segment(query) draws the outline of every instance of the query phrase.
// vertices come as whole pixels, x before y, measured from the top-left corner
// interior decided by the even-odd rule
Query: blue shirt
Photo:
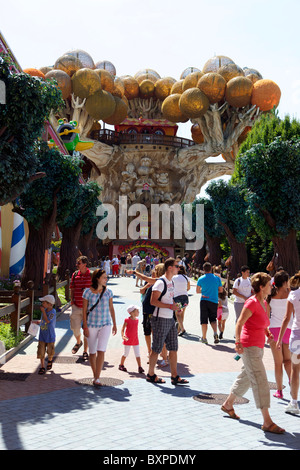
[[[220,277],[216,276],[212,273],[206,273],[198,279],[197,283],[198,284],[196,285],[201,287],[202,300],[207,300],[211,302],[219,304],[218,303],[218,288],[223,286]]]
[[[45,312],[47,316],[48,321],[50,321],[50,323],[46,323],[46,322],[43,318],[43,314],[42,314],[40,323],[40,327],[39,340],[40,341],[47,343],[51,343],[55,342],[56,337],[55,333],[56,319],[56,311],[53,307],[50,311],[45,310]]]
[[[107,287],[101,299],[94,309],[88,314],[87,321],[87,326],[90,327],[100,328],[101,327],[112,324],[111,316],[109,306],[109,301],[113,296],[113,292],[109,289]],[[95,305],[100,295],[100,294],[96,293],[96,294],[92,292],[90,288],[86,288],[83,293],[83,298],[88,301],[88,310],[94,305]]]

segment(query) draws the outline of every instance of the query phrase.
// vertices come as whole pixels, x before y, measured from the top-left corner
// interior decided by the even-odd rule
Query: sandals
[[[236,414],[233,408],[229,410],[227,409],[223,406],[222,405],[221,410],[224,412],[228,414],[230,418],[239,420],[241,418],[237,415]]]
[[[183,379],[178,376],[175,377],[171,377],[171,381],[172,385],[176,385],[181,384],[179,385],[184,385],[189,383],[190,382],[185,379]]]
[[[87,352],[85,350],[83,353],[83,357],[82,355],[84,361],[87,361],[89,357]]]
[[[80,348],[83,344],[82,340],[79,344],[75,344],[75,345],[72,350],[72,354],[76,354]]]
[[[94,378],[93,383],[92,381],[94,387],[98,388],[102,387],[102,384],[100,383],[100,379],[96,379],[96,381]]]
[[[51,370],[52,368],[52,366],[53,360],[50,361],[49,359],[47,365],[47,370]]]
[[[119,365],[119,370],[124,371],[122,372],[127,372],[127,368],[123,365]]]
[[[155,374],[151,376],[148,373],[146,379],[149,382],[157,384],[161,384],[166,382],[162,379],[157,377],[157,375]]]
[[[41,367],[39,370],[38,374],[40,375],[44,375],[46,371],[44,367]]]
[[[276,434],[281,434],[285,433],[285,429],[281,428],[277,425],[274,423],[273,422],[270,426],[266,427],[267,426],[262,426],[261,428],[264,432],[268,432]]]

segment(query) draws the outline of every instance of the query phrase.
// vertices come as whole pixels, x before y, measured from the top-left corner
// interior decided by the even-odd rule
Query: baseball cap
[[[38,299],[41,301],[45,301],[53,305],[55,304],[55,299],[53,295],[47,295],[41,298]]]
[[[130,313],[134,310],[137,309],[139,312],[139,306],[135,305],[131,304],[133,305],[131,305],[127,308],[127,312]]]

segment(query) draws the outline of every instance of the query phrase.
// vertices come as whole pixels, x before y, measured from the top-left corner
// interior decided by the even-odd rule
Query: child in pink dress
[[[139,306],[131,305],[126,309],[130,316],[125,319],[121,332],[122,337],[124,346],[124,353],[122,357],[121,356],[121,361],[119,366],[119,370],[126,372],[128,371],[124,365],[126,358],[130,352],[130,348],[133,347],[138,366],[138,372],[143,374],[144,370],[141,366],[141,362],[139,346],[138,331],[138,326]]]

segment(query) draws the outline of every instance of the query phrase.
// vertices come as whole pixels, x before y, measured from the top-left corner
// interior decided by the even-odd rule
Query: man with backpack
[[[154,372],[158,357],[163,348],[164,344],[169,352],[169,360],[171,372],[171,382],[173,385],[182,384],[187,384],[188,381],[179,377],[177,373],[177,361],[178,339],[177,331],[174,318],[174,311],[180,310],[180,306],[175,303],[173,299],[174,295],[174,285],[171,278],[178,272],[179,264],[174,258],[168,258],[165,263],[165,274],[154,283],[152,290],[150,304],[155,307],[151,319],[151,325],[153,337],[151,352],[149,360],[149,367],[146,381],[154,383],[165,383],[165,381],[157,376]]]
[[[241,267],[241,273],[242,275],[235,280],[233,286],[233,290],[232,292],[235,297],[234,304],[234,308],[236,316],[236,322],[239,317],[244,306],[245,301],[252,295],[252,289],[250,277],[250,271],[249,267],[245,265]]]

